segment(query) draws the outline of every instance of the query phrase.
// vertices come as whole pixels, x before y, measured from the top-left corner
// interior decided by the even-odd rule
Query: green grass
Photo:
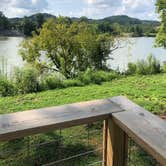
[[[54,106],[83,101],[93,100],[95,99],[106,98],[119,95],[125,95],[130,99],[144,107],[148,110],[154,113],[162,113],[166,112],[166,74],[157,74],[159,75],[139,76],[131,76],[124,78],[119,79],[104,83],[101,85],[90,85],[82,87],[74,87],[63,89],[59,89],[47,91],[39,93],[36,93],[11,97],[0,98],[0,114],[8,113],[27,110],[45,107]]]
[[[120,78],[111,82],[107,82],[100,85],[92,85],[81,87],[74,87],[63,89],[52,90],[39,93],[36,93],[11,97],[0,98],[0,114],[2,114],[32,109],[52,106],[61,105],[69,103],[92,100],[97,99],[104,98],[108,98],[114,96],[120,95],[124,95],[135,102],[144,107],[148,110],[154,113],[159,114],[166,112],[166,74],[157,74],[159,75],[141,76],[132,76],[124,78]],[[90,143],[87,147],[87,128],[83,125],[63,130],[61,134],[59,134],[59,130],[48,133],[41,134],[23,138],[3,143],[0,143],[0,160],[0,165],[7,166],[11,163],[15,166],[25,166],[34,165],[34,163],[41,164],[71,156],[80,153],[78,152],[83,152],[100,147],[101,147],[102,140],[100,140],[102,137],[101,132],[93,134],[90,134]],[[83,166],[87,164],[88,162],[92,163],[101,159],[101,154],[94,153],[87,157],[78,158],[73,161],[68,161],[62,165],[67,166],[74,166],[78,165]],[[141,151],[134,151],[132,157],[134,156],[134,159],[140,160],[140,166],[144,163],[144,165],[151,163],[150,165],[156,165],[152,163],[151,158],[146,161],[142,156],[147,156]],[[48,142],[55,139],[59,140],[55,143],[46,145],[39,147],[34,147],[34,149],[32,145]],[[27,143],[29,139],[31,146],[29,154],[27,148],[28,148]],[[71,135],[75,137],[70,138]],[[98,143],[96,146],[96,140]],[[58,150],[63,147],[60,151]]]

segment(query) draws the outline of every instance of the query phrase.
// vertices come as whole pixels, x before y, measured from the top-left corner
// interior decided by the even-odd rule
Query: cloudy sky
[[[0,0],[0,11],[3,11],[4,14],[9,17],[22,17],[26,15],[30,15],[39,12],[44,12],[54,14],[54,15],[73,16],[79,17],[80,16],[86,16],[90,18],[102,18],[113,15],[119,15],[123,14],[142,19],[153,19],[153,20],[157,19],[157,16],[155,12],[155,4],[156,0]]]

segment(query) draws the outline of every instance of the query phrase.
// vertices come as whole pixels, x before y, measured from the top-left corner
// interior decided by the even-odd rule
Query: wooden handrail
[[[166,166],[166,122],[162,119],[147,111],[143,108],[132,102],[125,97],[121,96],[117,97],[112,98],[112,101],[119,105],[122,109],[127,110],[119,113],[113,113],[112,116],[112,120],[130,137],[139,145],[143,148],[158,161],[161,165]]]
[[[143,148],[157,160],[161,165],[166,166],[166,122],[137,105],[126,98],[121,96],[111,98],[102,100],[98,100],[67,105],[47,108],[16,113],[0,115],[0,141],[5,141],[14,139],[35,134],[42,133],[56,129],[69,127],[94,122],[100,120],[104,120],[103,145],[103,166],[126,166],[126,159],[128,144],[128,137],[130,137],[139,145]]]
[[[42,133],[56,129],[63,128],[85,124],[108,118],[113,112],[118,112],[123,111],[120,107],[111,101],[111,99],[105,99],[103,100],[99,100],[77,103],[73,104],[69,104],[61,106],[47,108],[28,111],[14,113],[2,115],[0,115],[0,141],[5,141],[30,135]]]

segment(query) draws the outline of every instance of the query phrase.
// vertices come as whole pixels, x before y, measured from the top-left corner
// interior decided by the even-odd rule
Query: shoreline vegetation
[[[0,30],[0,37],[26,37],[26,35],[24,35],[24,33],[14,30]],[[151,33],[145,34],[139,35],[141,36],[131,33],[124,33],[119,37],[128,37],[126,38],[131,37],[131,38],[134,37],[132,38],[139,37],[156,37],[156,33]]]
[[[16,30],[0,30],[0,37],[24,37],[26,36],[22,33]]]
[[[60,73],[56,72],[47,73],[42,73],[31,65],[25,65],[24,67],[20,68],[15,68],[10,78],[8,78],[4,71],[6,71],[4,69],[0,69],[0,97],[13,96],[19,95],[21,94],[36,93],[49,90],[60,89],[65,89],[71,87],[84,87],[92,84],[101,85],[105,82],[109,82],[108,81],[112,82],[113,80],[126,78],[129,76],[134,75],[138,77],[140,76],[157,74],[162,73],[166,73],[166,62],[161,66],[159,61],[154,57],[151,54],[147,59],[147,60],[138,61],[137,63],[129,63],[128,65],[128,69],[122,73],[118,71],[110,70],[97,70],[95,71],[89,68],[84,72],[78,73],[80,74],[76,77],[72,78],[68,78],[64,77],[65,76]]]
[[[81,18],[73,17],[67,17],[65,18],[69,20],[69,22],[85,22],[89,24],[93,25],[97,27],[100,33],[109,33],[115,36],[125,36],[129,34],[131,34],[128,36],[137,37],[146,36],[155,37],[159,26],[160,26],[160,22],[151,20],[142,20],[135,18],[130,17],[126,15],[118,15],[116,16],[112,16],[101,19],[95,20],[97,19],[90,19],[84,16],[80,17]],[[42,27],[43,23],[44,23],[50,19],[56,19],[59,18],[55,16],[50,14],[44,13],[39,13],[32,15],[28,17],[26,16],[22,18],[7,18],[1,11],[0,14],[0,35],[11,36],[32,36],[32,32],[34,31],[36,32]]]
[[[63,89],[48,90],[43,92],[27,94],[19,95],[11,97],[0,97],[0,114],[22,111],[40,108],[61,105],[71,103],[91,100],[96,99],[106,98],[119,95],[125,95],[138,104],[144,107],[148,110],[152,112],[157,114],[161,114],[166,113],[166,93],[165,95],[166,89],[166,75],[164,72],[163,74],[147,75],[142,76],[140,75],[128,76],[115,79],[111,81],[105,82],[99,85],[92,84],[80,87],[70,87]]]
[[[160,115],[166,114],[166,62],[161,65],[159,61],[151,55],[145,60],[138,61],[137,63],[129,63],[126,71],[122,72],[110,70],[107,64],[107,60],[109,60],[112,52],[122,47],[119,37],[131,35],[133,37],[147,36],[152,37],[157,33],[156,41],[156,45],[166,48],[165,39],[166,41],[165,29],[166,21],[165,8],[159,6],[166,0],[158,0],[157,5],[157,11],[161,16],[161,23],[155,21],[141,20],[123,15],[117,16],[113,16],[98,20],[90,19],[86,17],[74,18],[58,16],[58,17],[44,13],[39,13],[28,17],[20,18],[8,18],[0,11],[0,34],[7,35],[23,35],[27,37],[21,44],[20,54],[26,63],[23,67],[16,67],[9,78],[7,74],[6,63],[5,57],[0,60],[0,114],[4,114],[67,104],[98,99],[108,98],[121,95],[126,96],[133,101],[147,110],[155,114]],[[92,139],[86,143],[83,137],[89,138],[89,134],[86,135],[87,131],[94,129],[102,129],[102,124],[100,123],[88,124],[70,129],[51,132],[0,143],[0,150],[2,151],[0,165],[4,166],[9,164],[20,165],[41,165],[64,157],[73,156],[75,152],[91,149],[99,138],[99,135],[91,135]],[[137,161],[141,161],[139,165],[156,165],[152,158],[147,156],[142,150],[133,150],[137,153],[132,153],[132,157]],[[87,159],[81,160],[79,156],[77,165],[86,165],[90,163]],[[95,155],[88,155],[88,159],[94,161],[102,155],[95,153]],[[71,133],[81,134],[82,138],[71,137]],[[63,165],[75,165],[71,162]],[[68,139],[73,138],[71,143]],[[30,146],[36,144],[37,146]]]

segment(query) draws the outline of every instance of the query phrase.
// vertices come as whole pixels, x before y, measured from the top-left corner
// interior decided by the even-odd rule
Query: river
[[[113,69],[118,69],[121,71],[125,70],[127,68],[127,64],[130,62],[135,62],[142,59],[146,59],[150,54],[154,55],[162,64],[166,59],[166,51],[162,48],[156,48],[154,47],[154,43],[155,39],[154,38],[146,37],[140,37],[136,38],[129,38],[128,41],[131,41],[125,45],[126,46],[115,51],[109,56],[113,58],[113,60],[109,60],[108,63],[109,67]],[[7,63],[7,70],[11,72],[14,66],[22,66],[23,62],[20,56],[18,51],[19,49],[19,44],[22,42],[23,38],[19,37],[0,37],[0,58],[1,60],[3,56],[7,60],[6,65]]]

